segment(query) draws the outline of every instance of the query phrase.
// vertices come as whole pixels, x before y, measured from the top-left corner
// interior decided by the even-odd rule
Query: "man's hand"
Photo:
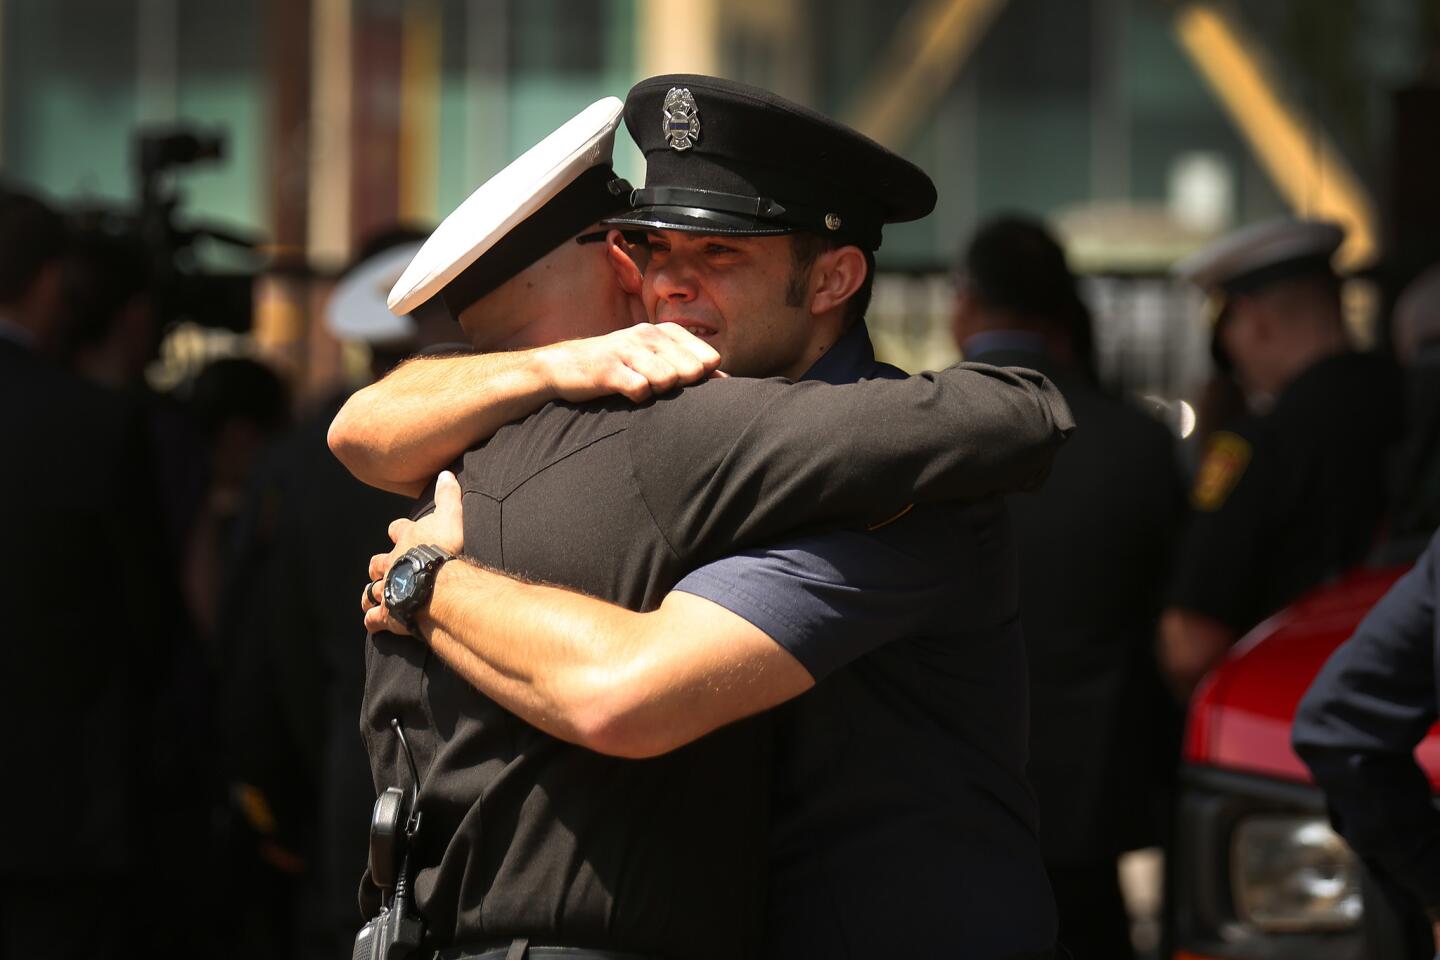
[[[532,352],[542,376],[559,399],[576,403],[618,393],[637,403],[715,374],[719,376],[720,355],[702,340],[675,323],[642,323],[603,336],[563,342]]]
[[[368,571],[371,582],[362,592],[361,605],[367,630],[374,632],[385,630],[399,634],[408,634],[404,625],[390,616],[383,599],[383,581],[395,560],[412,547],[430,543],[457,556],[463,551],[462,493],[455,474],[445,470],[437,477],[435,491],[435,510],[417,521],[398,519],[390,524],[387,532],[395,546],[389,553],[372,556]]]
[[[1171,607],[1162,614],[1159,633],[1158,658],[1163,677],[1177,701],[1186,704],[1203,677],[1222,660],[1237,638],[1233,630],[1219,621],[1205,615]]]

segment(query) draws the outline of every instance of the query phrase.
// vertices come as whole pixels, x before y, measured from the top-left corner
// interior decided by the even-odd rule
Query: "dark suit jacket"
[[[1102,391],[1077,372],[1058,367],[1044,353],[1016,350],[979,354],[983,362],[1032,366],[1051,378],[1069,403],[1079,429],[1058,456],[1043,490],[1009,498],[1020,551],[1021,615],[1030,661],[1032,708],[1030,778],[1039,799],[1041,846],[1049,862],[1106,858],[1156,836],[1140,836],[1150,815],[1146,800],[1152,776],[1165,766],[1164,739],[1152,740],[1167,724],[1174,730],[1178,719],[1167,708],[1152,658],[1156,623],[1183,506],[1172,437],[1160,423]]]
[[[636,408],[622,400],[586,405],[553,404],[524,422],[507,427],[463,462],[467,553],[484,563],[526,577],[568,585],[635,609],[652,609],[686,570],[729,551],[811,523],[888,518],[913,500],[976,496],[1037,481],[1069,425],[1068,412],[1051,387],[1035,376],[969,365],[931,377],[844,386],[759,380],[713,380]],[[552,738],[509,715],[412,640],[378,635],[370,646],[363,724],[378,786],[409,781],[388,721],[398,716],[407,728],[421,774],[420,803],[425,819],[417,851],[416,901],[438,938],[460,942],[527,935],[537,942],[592,944],[663,956],[731,958],[755,954],[764,895],[768,737],[763,719],[735,724],[661,758],[637,761],[601,756]]]
[[[166,637],[152,616],[156,598],[172,591],[171,572],[161,561],[159,524],[146,507],[150,494],[140,422],[119,397],[85,383],[12,341],[0,338],[0,409],[5,411],[4,468],[0,470],[0,521],[6,556],[5,666],[0,671],[0,701],[20,724],[7,748],[7,798],[0,813],[14,827],[0,850],[0,878],[126,877],[141,863],[142,824],[147,813],[141,802],[151,745],[166,732],[151,729],[149,712],[164,675]]]

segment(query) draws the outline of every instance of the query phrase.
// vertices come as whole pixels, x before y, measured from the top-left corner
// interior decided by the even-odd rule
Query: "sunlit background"
[[[940,203],[928,219],[888,229],[870,325],[883,355],[912,370],[943,365],[956,357],[946,324],[951,260],[980,219],[1019,209],[1048,217],[1066,240],[1096,314],[1099,369],[1115,387],[1162,400],[1178,433],[1188,421],[1177,401],[1193,395],[1208,368],[1206,317],[1200,297],[1165,276],[1172,261],[1229,228],[1284,212],[1336,218],[1351,231],[1341,261],[1350,270],[1424,259],[1439,205],[1430,178],[1440,164],[1434,122],[1438,5],[1428,0],[1283,0],[1246,4],[1146,0],[268,0],[0,0],[0,170],[65,207],[141,213],[140,135],[152,135],[146,223],[182,228],[168,238],[184,268],[257,275],[252,298],[190,311],[201,328],[236,327],[234,337],[186,328],[170,340],[158,378],[174,380],[215,351],[258,350],[290,372],[306,394],[332,384],[359,360],[314,321],[330,281],[368,235],[396,221],[431,226],[502,165],[585,105],[650,74],[678,70],[715,73],[763,85],[853,124],[920,164],[938,182]],[[1358,334],[1373,339],[1394,277],[1371,269],[1348,296]],[[640,154],[624,143],[617,166],[634,181],[644,177]],[[158,139],[173,133],[199,134],[203,156],[188,162],[195,143]]]

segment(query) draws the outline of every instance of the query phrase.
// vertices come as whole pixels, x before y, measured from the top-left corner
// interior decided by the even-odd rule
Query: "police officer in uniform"
[[[371,569],[437,570],[424,597],[406,611],[432,655],[407,638],[375,639],[365,720],[377,775],[403,769],[383,725],[394,712],[447,735],[415,737],[421,802],[445,849],[425,848],[417,889],[447,936],[544,937],[677,956],[932,955],[1016,958],[1051,955],[1054,914],[1035,836],[1033,801],[1025,781],[1025,669],[1017,622],[1012,548],[1002,504],[982,496],[1035,479],[1033,455],[943,492],[972,503],[912,509],[908,501],[934,494],[905,480],[900,498],[886,494],[901,464],[922,481],[974,457],[973,428],[1003,425],[993,442],[1010,449],[1036,418],[1031,399],[994,405],[999,384],[979,383],[962,418],[929,443],[952,386],[972,375],[1015,383],[1019,375],[973,365],[917,381],[876,363],[853,298],[870,274],[883,223],[924,215],[935,201],[928,177],[874,143],[772,93],[713,78],[674,75],[640,82],[627,99],[626,123],[647,157],[647,184],[613,223],[650,231],[646,306],[721,343],[731,373],[794,372],[807,382],[714,380],[638,409],[612,402],[580,410],[554,404],[464,457],[464,549],[494,570],[436,559],[425,538],[458,541],[460,490],[443,479],[431,519],[392,528],[398,549]],[[714,559],[810,520],[848,512],[874,523]],[[749,336],[722,300],[752,296],[772,326]],[[741,718],[790,698],[776,715],[772,768],[766,724]],[[1054,405],[1040,416],[1053,440],[1068,429],[1068,415]],[[498,571],[566,584],[621,604],[509,578]],[[370,598],[367,622],[397,624]]]
[[[1344,236],[1340,228],[1330,223],[1281,219],[1243,228],[1177,266],[1176,271],[1221,298],[1217,335],[1254,412],[1211,436],[1193,485],[1189,525],[1161,629],[1160,659],[1175,693],[1184,698],[1238,637],[1306,589],[1362,560],[1372,545],[1385,502],[1387,457],[1400,432],[1402,403],[1397,377],[1386,362],[1352,350],[1341,315],[1340,283],[1330,263]]]

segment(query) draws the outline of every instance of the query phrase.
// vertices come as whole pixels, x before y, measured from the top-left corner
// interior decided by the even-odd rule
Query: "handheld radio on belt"
[[[398,736],[411,772],[411,788],[408,796],[399,787],[389,786],[377,799],[372,816],[369,846],[369,869],[372,881],[382,892],[382,906],[378,915],[367,922],[357,934],[351,960],[406,960],[417,952],[424,935],[424,921],[412,910],[409,891],[409,846],[420,826],[420,813],[418,809],[418,774],[406,740],[398,719],[392,719],[391,726]]]

